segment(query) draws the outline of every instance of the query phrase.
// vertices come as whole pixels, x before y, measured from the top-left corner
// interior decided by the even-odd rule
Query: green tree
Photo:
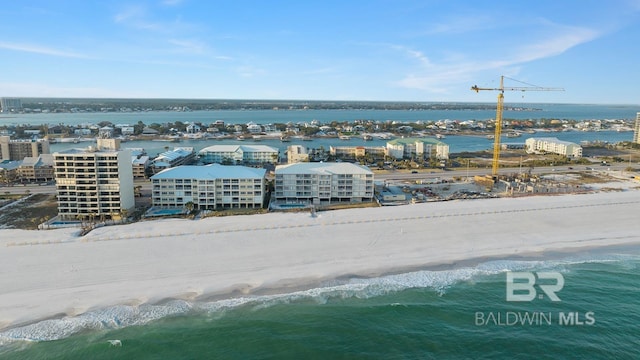
[[[195,207],[195,204],[191,201],[188,202],[184,204],[186,205],[184,205],[190,215],[192,213]]]

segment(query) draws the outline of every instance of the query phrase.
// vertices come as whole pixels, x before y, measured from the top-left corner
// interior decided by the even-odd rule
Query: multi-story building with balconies
[[[387,155],[397,159],[406,159],[414,157],[422,160],[429,159],[445,160],[449,158],[449,145],[436,139],[430,138],[400,138],[387,142],[386,148],[387,150]]]
[[[119,144],[111,139],[106,139],[104,143],[99,138],[97,147],[90,147],[86,149],[71,149],[53,153],[59,216],[63,219],[92,219],[120,217],[135,206],[131,156],[129,150],[118,150]]]
[[[212,210],[226,208],[259,208],[263,206],[266,191],[265,186],[265,180],[266,170],[242,166],[229,166],[217,164],[211,164],[204,166],[182,166],[166,169],[151,177],[152,187],[152,201],[154,207],[171,208],[178,208],[185,207],[187,203],[192,203],[195,209],[208,209]]]
[[[264,145],[214,145],[205,148],[199,151],[201,161],[206,164],[216,163],[221,164],[241,164],[248,165],[271,164],[277,164],[279,157],[279,150],[273,147]]]
[[[328,163],[299,163],[277,166],[275,173],[275,188],[273,199],[278,203],[286,203],[322,205],[341,202],[359,202],[372,201],[374,194],[374,174],[368,167],[350,163]]]
[[[0,136],[0,160],[13,160],[18,161],[22,160],[26,157],[36,157],[41,154],[50,154],[50,146],[48,140],[11,140],[9,136]]]
[[[545,137],[543,138],[528,138],[525,142],[525,148],[528,153],[542,153],[547,152],[577,158],[582,157],[582,147],[575,143],[560,140],[554,137]]]

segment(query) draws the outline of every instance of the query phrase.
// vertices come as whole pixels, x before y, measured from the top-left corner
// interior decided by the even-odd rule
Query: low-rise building
[[[143,155],[137,156],[132,156],[132,170],[134,179],[142,179],[146,178],[147,173],[147,169],[150,163],[149,156]]]
[[[0,161],[0,183],[7,185],[16,182],[18,179],[18,169],[21,162],[17,161],[3,160],[5,161]]]
[[[25,157],[20,164],[18,168],[18,175],[21,181],[31,182],[40,181],[49,181],[54,179],[54,162],[53,155],[49,154],[42,154],[35,157]]]
[[[357,158],[369,156],[374,159],[384,159],[386,152],[386,148],[383,146],[330,146],[330,154],[338,158],[350,158],[355,159]]]
[[[543,138],[528,138],[525,142],[526,151],[529,153],[540,153],[547,152],[577,158],[582,157],[582,147],[575,143],[560,140],[554,137],[545,137]]]
[[[168,208],[185,207],[187,203],[192,203],[195,209],[248,208],[259,208],[263,206],[266,191],[265,186],[265,180],[266,170],[242,166],[229,166],[217,164],[211,164],[204,166],[183,166],[167,169],[151,177],[152,187],[152,201],[154,207],[164,207]]]
[[[287,163],[291,164],[292,163],[305,162],[309,162],[309,153],[306,147],[299,145],[289,145],[286,151],[287,159]]]
[[[193,163],[195,160],[196,154],[193,147],[176,147],[172,150],[169,150],[159,154],[156,158],[152,160],[150,165],[153,169],[153,173],[157,173],[165,169],[183,165],[187,165]]]
[[[357,164],[328,162],[324,163],[299,163],[276,166],[275,177],[275,190],[272,198],[279,203],[311,204],[320,205],[342,202],[359,202],[372,201],[374,194],[374,173],[368,168]]]
[[[401,138],[389,141],[386,145],[387,155],[396,159],[407,159],[412,157],[423,160],[426,159],[430,159],[445,160],[449,158],[449,145],[434,138]]]
[[[248,165],[271,164],[277,164],[279,157],[279,150],[273,147],[264,145],[214,145],[205,148],[199,151],[200,159],[203,163],[208,164],[214,163],[223,164],[241,164]]]

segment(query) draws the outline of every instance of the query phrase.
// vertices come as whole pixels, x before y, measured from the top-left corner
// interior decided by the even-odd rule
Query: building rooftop
[[[149,161],[149,156],[141,156],[139,157],[135,155],[132,155],[132,164],[135,165],[143,165]]]
[[[387,142],[387,144],[396,145],[411,145],[416,143],[417,142],[421,142],[436,145],[445,145],[447,144],[434,138],[399,138]]]
[[[528,139],[534,139],[535,141],[550,142],[558,144],[570,145],[574,145],[578,146],[578,144],[572,142],[560,140],[558,138],[554,137],[533,137]]]
[[[280,151],[277,148],[265,145],[213,145],[202,149],[199,153],[216,152],[236,152],[240,150],[244,152],[276,152]]]
[[[266,173],[266,169],[253,168],[242,166],[229,166],[217,164],[209,164],[211,165],[197,166],[187,165],[166,169],[151,177],[151,179],[187,179],[208,180],[221,178],[224,179],[228,178],[235,179],[248,179],[246,178],[260,179],[264,177]]]
[[[9,170],[14,170],[18,168],[20,166],[21,162],[22,161],[11,161],[8,160],[0,162],[0,169]]]
[[[323,175],[342,174],[374,174],[368,167],[346,162],[309,162],[307,163],[298,163],[276,166],[276,174],[319,174]]]
[[[193,148],[174,148],[173,150],[167,151],[160,154],[158,156],[156,159],[156,162],[161,161],[165,159],[171,161],[181,158],[187,157],[188,156],[194,153]]]
[[[95,153],[102,154],[107,154],[111,155],[116,154],[122,151],[121,150],[98,149],[92,145],[87,148],[74,148],[62,150],[55,152],[54,154],[68,155],[83,154]]]
[[[21,167],[25,167],[42,166],[53,166],[54,162],[53,157],[53,155],[49,154],[41,154],[41,155],[34,157],[26,157],[22,160]]]

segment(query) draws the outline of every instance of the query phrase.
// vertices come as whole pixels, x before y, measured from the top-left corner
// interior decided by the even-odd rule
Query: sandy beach
[[[640,244],[636,222],[640,191],[628,190],[593,194],[457,201],[402,206],[321,212],[314,217],[307,213],[285,214],[281,213],[188,220],[159,220],[96,229],[84,237],[76,237],[77,229],[38,231],[0,230],[0,330],[52,317],[72,316],[112,305],[153,303],[172,298],[197,300],[217,296],[229,297],[271,291],[284,291],[314,286],[324,281],[346,276],[370,276],[440,265],[454,266],[460,262],[491,257],[510,258],[552,251],[571,251],[615,245]]]

